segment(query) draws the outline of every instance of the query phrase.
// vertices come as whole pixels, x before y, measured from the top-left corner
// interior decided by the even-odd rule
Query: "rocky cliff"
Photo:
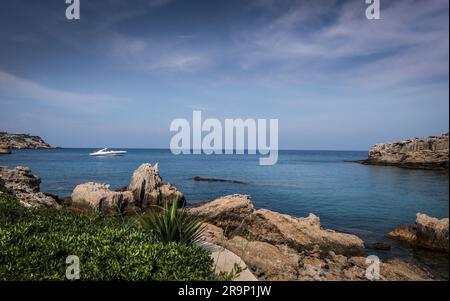
[[[47,149],[52,147],[38,136],[33,136],[26,134],[13,134],[4,132],[0,132],[0,149]]]
[[[432,136],[425,138],[413,138],[403,141],[376,144],[368,151],[368,159],[359,161],[356,161],[363,164],[396,166],[406,168],[448,171],[449,161],[448,153],[449,147],[449,134],[447,133],[440,136]]]

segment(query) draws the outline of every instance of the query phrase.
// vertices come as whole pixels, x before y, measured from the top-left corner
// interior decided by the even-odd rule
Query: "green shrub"
[[[202,226],[202,222],[196,217],[188,214],[185,208],[179,209],[176,199],[170,206],[166,203],[163,208],[155,208],[160,210],[154,210],[149,212],[142,216],[141,215],[140,223],[143,228],[154,234],[156,240],[163,244],[167,244],[173,242],[190,245],[199,240],[204,230],[204,226]]]
[[[212,278],[213,262],[207,251],[198,246],[173,243],[163,244],[156,242],[150,232],[140,229],[135,226],[110,218],[99,216],[90,217],[65,211],[59,212],[27,209],[20,206],[14,198],[5,194],[0,194],[0,280],[65,280],[65,273],[68,266],[65,259],[70,255],[77,255],[80,260],[80,280],[208,280]]]

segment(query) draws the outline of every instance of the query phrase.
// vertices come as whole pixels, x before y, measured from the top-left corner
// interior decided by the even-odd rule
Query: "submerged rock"
[[[177,190],[175,186],[168,184],[164,184],[158,170],[158,164],[152,167],[150,164],[142,164],[133,174],[130,183],[126,189],[122,188],[117,191],[111,191],[109,184],[91,183],[79,184],[74,190],[71,197],[71,205],[74,209],[89,210],[97,210],[109,214],[130,214],[142,211],[152,206],[158,205],[159,206],[166,203],[170,204],[177,200],[179,206],[184,206],[186,201],[182,193]]]
[[[49,208],[60,209],[61,207],[56,201],[55,199],[50,196],[46,195],[40,191],[40,187],[41,179],[37,176],[31,174],[31,170],[27,167],[18,166],[14,169],[9,169],[5,167],[0,167],[0,191],[13,194],[23,206],[31,208]]]
[[[399,240],[407,243],[414,247],[422,248],[434,251],[443,252],[449,252],[449,218],[440,219],[434,218],[424,214],[418,213],[416,216],[416,221],[415,225],[409,226],[405,225],[401,225],[386,235],[390,238]]]
[[[414,138],[403,141],[388,143],[382,143],[374,145],[368,152],[368,159],[357,161],[358,163],[373,165],[387,165],[417,169],[427,169],[444,171],[448,171],[449,163],[448,150],[449,152],[449,137],[447,133],[440,136],[431,136],[427,138]]]

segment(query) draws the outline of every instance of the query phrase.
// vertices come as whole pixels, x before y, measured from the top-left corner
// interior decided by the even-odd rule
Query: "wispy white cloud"
[[[191,43],[186,42],[196,38],[193,36],[182,36],[168,40],[145,38],[133,38],[115,33],[110,36],[106,44],[111,46],[111,58],[120,64],[122,63],[125,67],[145,71],[191,72],[200,70],[208,66],[211,61],[211,54],[196,48]]]
[[[8,99],[34,101],[59,106],[70,106],[82,109],[83,108],[90,109],[108,105],[117,105],[124,104],[130,100],[106,94],[96,93],[88,94],[61,90],[48,87],[37,82],[22,78],[7,72],[1,71],[0,69],[0,97]]]
[[[308,82],[332,82],[336,85],[345,84],[392,86],[413,81],[425,81],[441,76],[448,76],[448,1],[442,0],[431,1],[396,1],[382,7],[381,20],[368,21],[365,17],[364,11],[365,7],[364,2],[350,1],[341,6],[336,6],[334,1],[326,3],[319,1],[296,2],[274,19],[263,26],[248,29],[235,35],[235,42],[239,50],[239,62],[244,70],[259,70],[269,65],[271,72],[261,77],[273,77],[279,80],[290,80]],[[272,8],[271,1],[257,1]]]

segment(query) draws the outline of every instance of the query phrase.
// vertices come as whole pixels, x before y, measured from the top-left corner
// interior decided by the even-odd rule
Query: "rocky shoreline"
[[[10,154],[12,149],[49,149],[53,147],[45,142],[42,138],[38,136],[34,136],[26,134],[15,134],[4,132],[0,132],[0,154]]]
[[[230,195],[188,207],[188,213],[202,219],[206,227],[202,239],[206,243],[222,250],[213,256],[219,257],[224,253],[238,261],[242,260],[250,272],[259,280],[372,280],[374,264],[379,268],[379,276],[375,280],[426,280],[441,279],[425,268],[416,264],[399,259],[383,261],[376,258],[364,257],[366,248],[363,241],[355,235],[321,228],[320,217],[313,214],[298,218],[265,209],[255,209],[251,197],[247,195]],[[133,174],[127,187],[118,191],[111,191],[109,185],[97,183],[86,183],[77,186],[70,197],[61,202],[58,198],[39,191],[40,178],[31,174],[30,168],[18,167],[11,169],[0,167],[0,193],[6,192],[15,195],[23,206],[34,208],[52,208],[59,211],[64,205],[75,211],[91,212],[98,211],[115,216],[131,215],[144,212],[152,207],[177,201],[180,206],[184,206],[186,201],[183,195],[175,186],[163,183],[159,173],[158,165],[143,164]],[[420,215],[420,221],[414,229],[416,244],[447,246],[448,253],[448,218],[445,223]]]
[[[407,140],[388,143],[384,143],[376,144],[369,150],[367,159],[354,161],[355,162],[367,165],[394,166],[403,168],[432,170],[444,172],[448,172],[449,164],[449,159],[448,155],[449,147],[449,134],[446,133],[440,136],[432,136],[425,138],[412,138]]]

